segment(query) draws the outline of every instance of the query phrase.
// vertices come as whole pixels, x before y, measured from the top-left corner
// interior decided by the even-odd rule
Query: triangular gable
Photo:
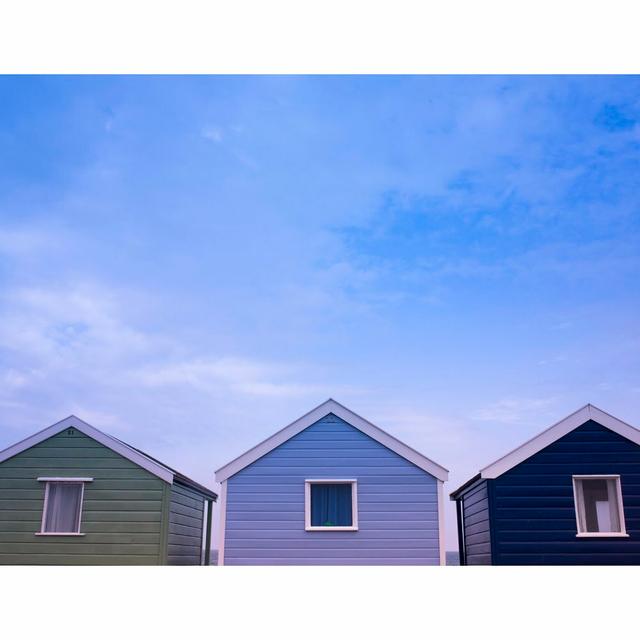
[[[590,404],[587,405],[555,424],[517,448],[481,470],[479,477],[489,479],[496,478],[582,425],[592,420],[640,446],[640,430],[637,429]]]
[[[316,422],[331,413],[342,419],[350,425],[364,433],[386,447],[438,479],[445,482],[448,478],[448,470],[434,462],[332,399],[329,399],[311,411],[216,471],[216,482],[223,482]]]
[[[168,483],[172,484],[175,475],[173,471],[148,457],[117,439],[99,430],[78,418],[72,415],[0,452],[0,463],[20,453],[69,428],[74,428],[103,445],[119,454]]]

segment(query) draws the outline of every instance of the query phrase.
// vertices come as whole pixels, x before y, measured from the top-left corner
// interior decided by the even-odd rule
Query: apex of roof
[[[114,451],[168,483],[172,485],[175,480],[190,487],[216,501],[217,496],[214,492],[138,449],[108,434],[101,431],[72,414],[60,421],[7,448],[0,452],[0,463],[20,453],[69,428],[74,428]]]
[[[216,482],[223,482],[257,460],[330,413],[335,415],[433,476],[442,481],[447,481],[449,471],[355,413],[332,398],[330,398],[304,415],[216,471]]]
[[[478,479],[492,479],[496,478],[554,442],[590,420],[594,421],[635,443],[640,445],[640,430],[611,415],[591,404],[587,404],[578,410],[546,429],[523,444],[482,469],[479,474],[453,492],[450,497],[454,498],[470,483]]]

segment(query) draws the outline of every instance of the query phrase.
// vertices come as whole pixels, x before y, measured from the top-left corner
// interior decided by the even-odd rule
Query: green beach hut
[[[73,415],[0,452],[0,564],[43,565],[191,565],[208,564],[211,538],[212,505],[218,499],[215,493],[141,451],[97,429]]]

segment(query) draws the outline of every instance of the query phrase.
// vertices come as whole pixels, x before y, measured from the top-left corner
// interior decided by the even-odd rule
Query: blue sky
[[[0,78],[0,448],[72,413],[154,454],[211,487],[213,470],[331,396],[451,469],[450,490],[492,460],[587,402],[640,426],[640,189],[640,77],[6,77]],[[447,504],[449,547],[455,548],[453,509]]]

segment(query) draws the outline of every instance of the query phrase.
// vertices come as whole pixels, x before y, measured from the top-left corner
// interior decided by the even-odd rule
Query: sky
[[[640,76],[408,76],[32,77],[4,76],[0,78],[0,449],[71,414],[144,450],[215,490],[213,471],[331,396],[450,470],[447,493],[512,448],[589,402],[640,427]],[[456,549],[455,509],[447,502],[447,546]]]

